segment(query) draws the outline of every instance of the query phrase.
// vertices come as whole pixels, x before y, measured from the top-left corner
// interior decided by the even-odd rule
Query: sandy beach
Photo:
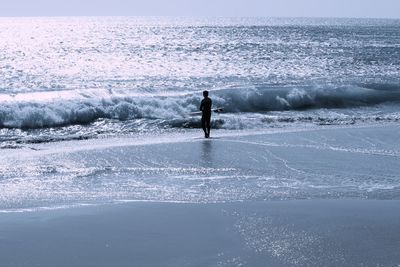
[[[144,137],[116,139],[99,139],[53,143],[33,144],[23,149],[10,149],[1,155],[3,179],[1,184],[2,194],[0,221],[0,257],[2,266],[396,266],[400,264],[400,227],[398,170],[399,144],[398,139],[399,127],[392,124],[363,127],[346,126],[291,131],[271,130],[265,133],[216,131],[209,141],[198,137],[198,132],[186,135],[178,134],[155,138]],[[12,178],[12,174],[36,171],[28,180]]]
[[[397,250],[400,245],[400,224],[399,201],[353,200],[298,200],[290,201],[248,202],[209,204],[149,203],[129,203],[51,211],[43,211],[27,213],[2,214],[0,222],[0,250],[2,266],[397,266],[400,262],[400,255]]]

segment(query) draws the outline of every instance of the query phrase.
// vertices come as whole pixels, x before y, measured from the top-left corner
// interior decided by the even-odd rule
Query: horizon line
[[[396,20],[400,20],[400,17],[358,17],[336,16],[216,16],[198,15],[192,16],[194,15],[0,15],[0,18],[45,18],[78,17],[115,17],[128,18],[132,17],[143,18],[147,17],[150,18],[195,18],[193,19],[200,18],[227,18],[231,19],[240,18],[259,18],[282,19],[291,19],[289,18],[296,19],[379,19]]]

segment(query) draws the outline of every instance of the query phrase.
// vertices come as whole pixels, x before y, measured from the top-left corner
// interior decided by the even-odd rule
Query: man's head
[[[208,97],[209,92],[206,90],[204,91],[203,92],[203,97],[206,97],[204,98]]]

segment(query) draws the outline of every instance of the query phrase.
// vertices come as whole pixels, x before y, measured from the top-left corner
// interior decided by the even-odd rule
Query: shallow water
[[[148,201],[201,203],[296,199],[338,199],[345,198],[368,199],[400,199],[399,165],[400,149],[398,141],[398,127],[388,125],[369,127],[327,127],[322,129],[286,130],[265,131],[262,135],[254,132],[216,131],[209,140],[200,138],[198,131],[173,135],[167,134],[146,137],[74,141],[31,145],[31,149],[7,149],[1,157],[0,208],[3,212],[32,210],[125,201]]]

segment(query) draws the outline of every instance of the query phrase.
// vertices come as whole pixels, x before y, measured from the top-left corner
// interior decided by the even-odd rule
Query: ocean
[[[354,197],[399,198],[400,179],[392,172],[382,180],[380,174],[366,171],[361,158],[357,168],[348,164],[347,168],[355,168],[351,175],[326,173],[336,171],[335,166],[314,170],[312,175],[299,167],[288,166],[287,160],[301,161],[288,154],[286,159],[261,149],[263,145],[294,147],[299,146],[325,148],[384,156],[395,162],[400,154],[395,135],[388,139],[383,135],[358,146],[356,135],[344,137],[347,141],[335,147],[322,135],[313,136],[313,141],[296,140],[287,133],[285,140],[263,140],[250,156],[272,158],[274,169],[259,163],[253,166],[245,160],[238,162],[231,155],[241,156],[240,151],[256,141],[247,139],[230,146],[222,139],[211,140],[221,143],[217,159],[207,159],[219,145],[196,147],[202,152],[198,158],[190,160],[191,149],[182,142],[178,156],[173,145],[117,152],[126,142],[131,145],[167,139],[177,142],[174,136],[189,136],[191,141],[202,142],[199,116],[191,114],[199,109],[203,90],[209,90],[214,106],[225,110],[212,118],[212,133],[223,133],[227,136],[245,135],[260,133],[336,129],[342,127],[397,127],[400,117],[400,20],[387,19],[250,18],[91,17],[35,17],[29,18],[0,18],[0,152],[3,156],[0,165],[0,207],[4,210],[67,205],[119,200],[198,202],[213,202],[258,199]],[[58,152],[50,154],[41,150],[77,147],[84,144],[98,149],[98,143],[117,141],[119,147],[100,152]],[[241,142],[244,147],[234,147]]]

